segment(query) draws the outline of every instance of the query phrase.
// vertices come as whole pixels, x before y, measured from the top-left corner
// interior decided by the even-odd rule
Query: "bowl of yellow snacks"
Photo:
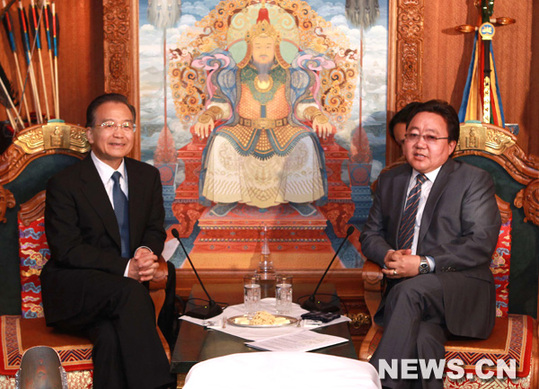
[[[285,326],[295,324],[298,322],[298,319],[289,316],[279,315],[273,315],[268,312],[264,311],[257,311],[255,315],[252,318],[242,315],[228,318],[227,323],[233,325],[245,327],[258,328],[268,328]]]

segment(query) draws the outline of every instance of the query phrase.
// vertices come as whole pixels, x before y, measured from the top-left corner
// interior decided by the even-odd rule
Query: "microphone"
[[[196,307],[184,313],[184,315],[193,317],[201,319],[207,319],[218,315],[222,313],[222,309],[210,296],[205,287],[194,266],[192,261],[189,256],[179,236],[177,229],[173,228],[171,231],[172,235],[177,239],[181,246],[200,284],[208,299],[208,304],[202,306]]]
[[[313,293],[301,304],[301,308],[311,311],[330,312],[340,312],[340,301],[338,297],[333,298],[328,302],[323,302],[316,298],[316,294],[322,282],[334,261],[344,244],[347,240],[350,235],[354,232],[354,227],[350,226],[347,231],[346,236],[342,241],[336,252],[322,276],[317,285]]]

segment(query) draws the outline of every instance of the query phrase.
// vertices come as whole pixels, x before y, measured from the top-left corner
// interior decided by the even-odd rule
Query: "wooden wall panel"
[[[424,18],[423,95],[423,99],[439,98],[449,101],[455,108],[459,109],[465,84],[473,46],[473,34],[459,34],[453,28],[462,24],[476,25],[479,13],[471,0],[448,0],[443,2],[429,2],[425,5]],[[530,75],[532,60],[532,18],[534,6],[532,2],[499,1],[495,2],[493,17],[505,16],[515,18],[516,24],[497,28],[493,41],[494,52],[506,123],[518,123],[520,127],[518,142],[527,153],[539,154],[539,140],[531,139],[539,118],[538,109],[530,109],[531,96],[538,93],[531,88]],[[536,66],[533,70],[536,79],[539,71]]]
[[[529,90],[524,111],[524,119],[528,133],[529,150],[535,155],[539,155],[539,109],[536,108],[539,101],[539,42],[539,22],[539,5],[537,1],[534,1],[531,16],[530,14],[532,24],[531,33],[531,42],[533,42],[531,56],[530,72],[529,79],[530,79]],[[536,23],[532,23],[535,19]]]
[[[67,122],[84,126],[86,121],[86,108],[90,101],[100,94],[104,93],[103,50],[103,12],[102,1],[97,0],[79,1],[59,0],[56,5],[60,20],[60,44],[59,49],[60,65],[60,108],[61,118]]]
[[[86,108],[91,99],[104,92],[103,49],[103,8],[101,0],[78,1],[58,0],[56,6],[60,26],[59,33],[59,64],[60,118],[70,123],[84,125]],[[11,81],[17,84],[14,61],[11,54],[6,36],[2,28],[1,32],[0,61]],[[19,61],[24,73],[26,70],[26,62],[23,55],[21,46],[17,10],[17,2],[11,8],[10,14],[14,24],[14,30],[17,38]],[[51,88],[49,60],[44,57],[44,70],[47,88]],[[41,88],[39,68],[39,63],[35,62],[34,66],[38,83]],[[0,111],[0,120],[4,120],[6,116],[3,107]],[[53,112],[52,100],[49,104],[51,113]],[[45,43],[46,38],[43,33],[41,42]],[[24,0],[23,3],[26,7],[30,1]],[[41,104],[44,113],[44,104]]]

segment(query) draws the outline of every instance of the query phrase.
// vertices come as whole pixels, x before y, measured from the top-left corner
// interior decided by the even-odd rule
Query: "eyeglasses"
[[[122,123],[117,124],[116,122],[112,121],[107,121],[95,126],[100,126],[102,129],[106,130],[113,131],[117,128],[119,128],[126,132],[135,132],[136,130],[136,124],[132,123],[133,122],[126,121]]]
[[[449,137],[435,137],[437,136],[426,134],[428,135],[423,135],[416,133],[409,133],[405,134],[405,141],[410,141],[408,142],[414,143],[418,142],[422,137],[426,143],[429,144],[435,144],[436,141],[444,139],[449,139]]]

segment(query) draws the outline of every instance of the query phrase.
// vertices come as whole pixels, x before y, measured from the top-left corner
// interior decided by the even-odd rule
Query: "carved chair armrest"
[[[372,319],[381,301],[383,286],[383,274],[379,265],[371,261],[367,260],[363,265],[362,274],[364,289],[364,295],[366,304]]]
[[[371,327],[367,333],[360,347],[359,355],[359,359],[365,361],[369,361],[374,351],[372,344],[377,334],[378,328],[374,321],[374,316],[382,299],[383,283],[383,274],[379,265],[371,261],[367,260],[364,264],[362,271],[362,275],[364,288],[364,297],[371,319]]]

